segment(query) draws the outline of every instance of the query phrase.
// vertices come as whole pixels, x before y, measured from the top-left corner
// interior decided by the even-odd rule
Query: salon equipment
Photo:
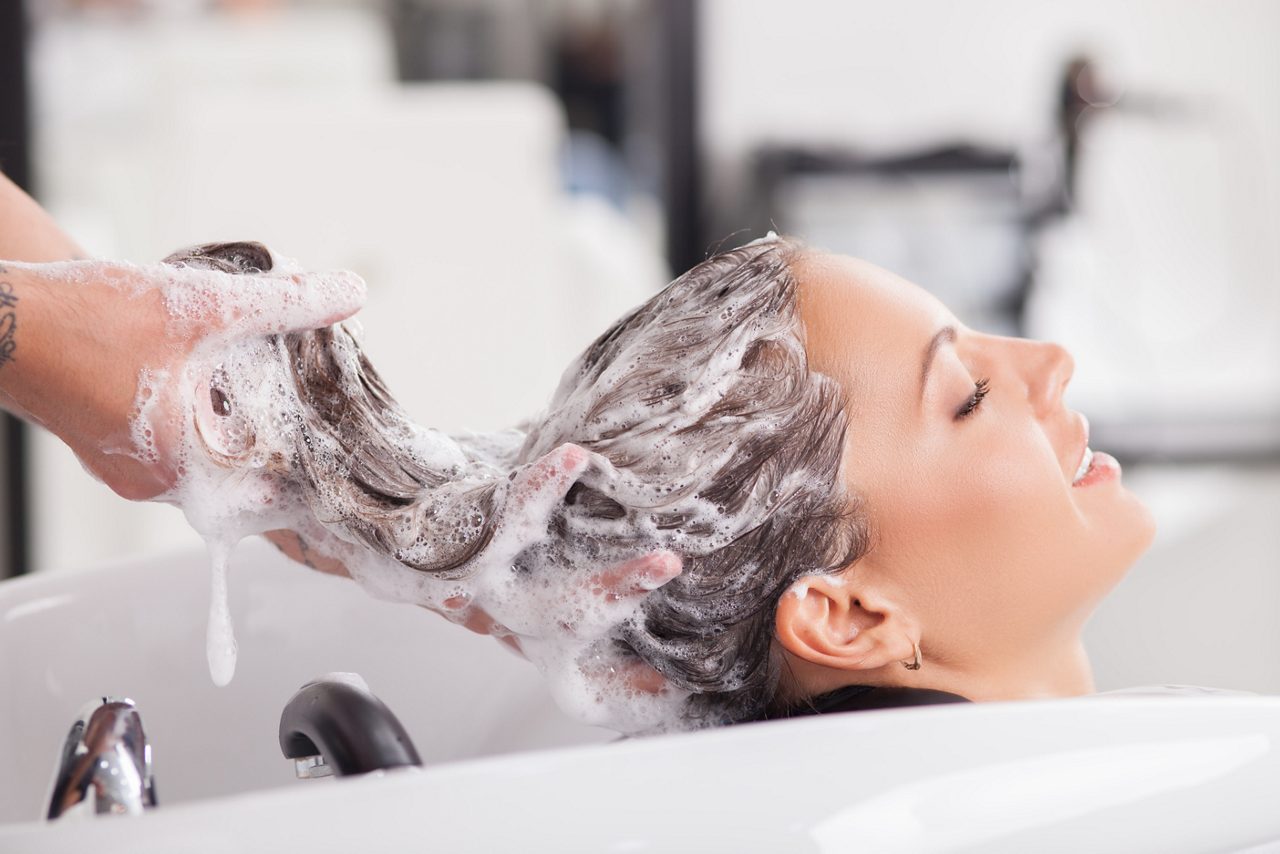
[[[231,589],[243,659],[232,684],[216,688],[204,668],[205,624],[190,617],[207,607],[207,555],[202,551],[134,560],[103,571],[51,573],[0,583],[0,679],[11,701],[0,705],[0,852],[159,854],[245,850],[399,852],[430,846],[441,851],[697,850],[707,852],[979,850],[996,854],[1055,851],[1125,854],[1136,849],[1186,854],[1256,849],[1280,839],[1280,696],[1106,696],[1012,702],[946,703],[822,715],[614,742],[615,733],[574,723],[555,709],[535,668],[492,639],[468,632],[425,610],[357,595],[348,580],[302,570],[268,544],[254,539],[236,549],[242,573]],[[87,697],[108,679],[146,703],[147,734],[161,752],[166,801],[139,821],[44,821],[45,793],[30,781],[43,778],[65,733],[65,697]],[[291,689],[337,663],[366,677],[414,735],[426,769],[302,784],[264,736],[271,737]],[[1259,624],[1274,625],[1275,600],[1259,596],[1256,613]],[[1242,527],[1241,513],[1216,523]],[[1271,660],[1258,655],[1254,669],[1264,671]],[[497,818],[475,819],[482,805]],[[1158,560],[1179,558],[1156,547]]]
[[[1022,309],[1032,281],[1029,247],[1034,212],[1027,202],[1023,162],[1016,151],[954,144],[888,155],[874,154],[843,148],[788,145],[763,147],[755,152],[752,210],[756,233],[771,228],[796,234],[829,250],[863,257],[929,289],[968,325],[1003,334],[1016,334],[1021,327]]]
[[[364,681],[354,674],[335,674],[305,684],[287,703],[280,718],[279,741],[284,757],[295,760],[295,772],[299,778],[309,779],[333,775],[344,776],[397,767],[421,766],[422,762],[409,736],[391,710],[369,691]]]
[[[125,698],[104,697],[86,705],[69,731],[55,776],[46,816],[50,821],[66,815],[115,814],[138,815],[157,804],[151,764],[151,754],[139,713],[132,700]]]

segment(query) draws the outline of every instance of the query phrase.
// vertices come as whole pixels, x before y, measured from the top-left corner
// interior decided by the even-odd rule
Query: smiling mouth
[[[1083,457],[1072,481],[1073,486],[1078,484],[1087,473],[1093,461],[1094,453],[1091,448],[1086,445]]]
[[[1081,453],[1081,457],[1071,483],[1071,487],[1088,487],[1117,479],[1120,474],[1120,466],[1112,456],[1103,452],[1095,452],[1089,446],[1089,422],[1084,415],[1080,414],[1084,429],[1084,447]]]
[[[1090,432],[1090,426],[1088,418],[1082,413],[1076,413],[1082,422],[1083,432],[1083,447],[1080,460],[1071,482],[1071,486],[1076,486],[1087,473],[1095,455],[1089,446]]]

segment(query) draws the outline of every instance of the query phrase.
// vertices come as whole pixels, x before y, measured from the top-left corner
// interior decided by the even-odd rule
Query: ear
[[[775,614],[775,632],[778,642],[789,652],[803,660],[822,667],[848,671],[872,670],[912,658],[918,633],[900,608],[871,588],[840,576],[814,575],[800,579],[781,597]]]

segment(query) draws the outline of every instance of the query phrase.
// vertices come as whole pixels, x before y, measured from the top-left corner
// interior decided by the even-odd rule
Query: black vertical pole
[[[27,72],[27,49],[28,31],[23,0],[0,0],[0,169],[16,184],[31,194],[29,104]],[[0,566],[0,577],[25,573],[29,565],[27,443],[26,426],[18,419],[5,412],[0,428],[4,468],[0,472],[0,491],[3,503],[3,562]]]
[[[664,118],[663,143],[665,166],[664,208],[666,222],[668,261],[675,276],[704,260],[707,251],[702,208],[701,167],[698,118],[697,20],[698,4],[695,0],[656,0],[660,9],[661,37],[665,47],[666,66],[663,83],[666,114]]]

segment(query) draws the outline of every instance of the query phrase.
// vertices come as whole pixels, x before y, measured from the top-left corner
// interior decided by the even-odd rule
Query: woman
[[[926,291],[863,261],[808,250],[792,240],[748,246],[688,274],[691,278],[741,279],[782,299],[781,316],[794,316],[802,337],[812,399],[782,400],[796,416],[775,455],[808,474],[790,514],[785,507],[761,514],[762,525],[736,544],[725,563],[767,555],[750,584],[709,637],[732,637],[733,669],[747,661],[739,709],[761,705],[775,714],[850,684],[928,688],[976,700],[1084,695],[1094,688],[1080,633],[1092,610],[1152,540],[1154,527],[1150,512],[1122,486],[1114,460],[1098,453],[1084,478],[1075,478],[1087,451],[1087,421],[1063,406],[1062,393],[1073,372],[1070,356],[1058,345],[984,335],[967,329]],[[648,606],[649,630],[631,641],[657,670],[715,692],[721,675],[696,668],[696,662],[718,661],[719,644],[708,640],[705,622],[680,635],[687,602],[722,595],[709,592],[731,568],[716,566],[700,586],[698,562],[654,594]],[[650,650],[647,636],[679,636],[697,650],[686,657]],[[773,415],[775,400],[748,395],[742,411]],[[587,436],[570,429],[542,439],[534,448],[567,439],[593,447]],[[773,381],[794,382],[801,365],[779,366],[766,373]]]
[[[1080,633],[1093,609],[1152,541],[1155,523],[1145,505],[1123,487],[1115,460],[1094,453],[1086,471],[1088,425],[1083,416],[1065,408],[1061,396],[1074,370],[1070,354],[1055,344],[985,335],[966,328],[925,291],[873,266],[846,257],[809,256],[795,265],[811,366],[841,382],[850,411],[843,483],[862,499],[877,543],[834,579],[813,579],[779,602],[775,628],[791,668],[793,697],[824,692],[848,683],[930,687],[978,701],[1080,695],[1095,690]],[[903,670],[894,663],[918,652],[927,667]]]
[[[328,332],[289,335],[293,364],[325,366],[295,373],[313,419],[297,449],[308,501],[319,519],[422,573],[464,578],[482,563],[503,520],[502,478],[573,446],[590,451],[544,506],[546,539],[512,554],[534,576],[671,550],[683,559],[683,572],[665,572],[634,614],[606,626],[612,648],[657,670],[681,699],[682,724],[719,723],[869,704],[1075,696],[1095,690],[1080,634],[1092,611],[1154,537],[1150,512],[1123,486],[1115,460],[1087,449],[1088,422],[1061,402],[1073,368],[1069,354],[1056,344],[992,336],[968,329],[926,291],[873,265],[772,236],[705,261],[607,331],[567,370],[546,414],[525,425],[523,443],[495,455],[471,453],[461,470],[415,470],[402,449],[367,441],[400,417],[366,362],[345,378]],[[422,559],[408,558],[389,531],[431,529],[442,485],[454,486],[448,502],[475,513],[475,529]],[[337,438],[341,456],[365,456],[357,476],[325,474],[308,456],[319,434]],[[373,389],[335,401],[334,388]],[[301,543],[276,535],[298,557]]]
[[[703,262],[601,337],[566,374],[547,415],[500,440],[458,443],[462,461],[425,472],[399,466],[395,443],[369,443],[397,414],[368,365],[347,358],[333,376],[372,380],[341,387],[364,406],[306,406],[313,421],[296,432],[284,467],[319,521],[310,550],[294,532],[272,535],[295,556],[333,572],[359,560],[348,539],[370,551],[395,552],[394,523],[431,523],[420,495],[453,493],[452,506],[476,510],[477,523],[436,554],[404,563],[417,575],[467,576],[521,505],[542,518],[545,540],[520,556],[580,567],[623,567],[585,575],[591,594],[639,606],[561,622],[590,640],[605,639],[631,666],[607,659],[603,670],[624,672],[631,695],[674,693],[688,722],[722,722],[822,708],[847,685],[934,692],[914,696],[985,700],[1088,694],[1093,685],[1078,634],[1092,609],[1152,538],[1152,519],[1099,453],[1085,482],[1071,486],[1086,449],[1086,422],[1060,404],[1071,360],[1055,345],[988,336],[966,329],[927,293],[876,267],[781,239],[760,241]],[[119,437],[112,413],[128,411],[127,401],[99,418],[42,419],[62,435],[85,432],[81,458],[122,494],[142,498],[168,488],[180,461],[160,448],[136,461],[92,437]],[[309,462],[307,437],[333,436],[341,453],[365,448],[366,478],[334,478]],[[350,354],[354,345],[337,328],[287,336],[290,354],[325,356],[335,339]],[[506,633],[479,604],[461,595],[440,600],[441,609],[475,629]],[[117,327],[140,314],[89,311],[77,314]],[[98,360],[126,380],[137,375],[135,359]],[[210,390],[202,414],[227,415],[230,401]],[[173,365],[198,346],[186,343],[165,350]],[[516,629],[515,641],[529,651],[537,639]],[[105,338],[136,348],[137,334]],[[335,501],[354,484],[359,502]],[[320,387],[302,371],[299,389]],[[372,416],[353,428],[352,411]]]

